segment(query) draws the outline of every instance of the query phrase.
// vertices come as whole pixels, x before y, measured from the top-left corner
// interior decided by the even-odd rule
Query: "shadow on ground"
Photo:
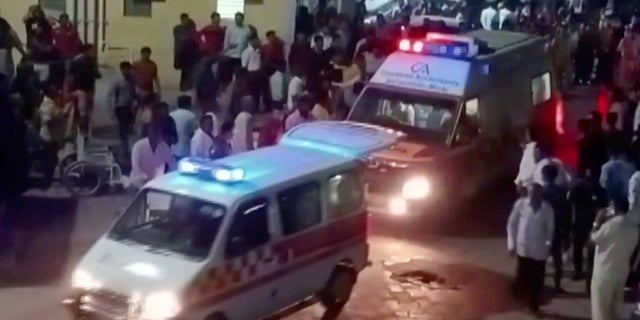
[[[77,200],[67,197],[24,196],[21,203],[20,216],[18,220],[12,250],[5,254],[0,271],[0,287],[17,287],[34,286],[56,282],[64,272],[69,257],[71,242],[71,235],[75,227],[76,215],[78,205]]]

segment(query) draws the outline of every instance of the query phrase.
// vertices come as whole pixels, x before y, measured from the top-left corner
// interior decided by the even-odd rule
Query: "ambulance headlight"
[[[92,275],[85,271],[80,269],[76,269],[72,275],[71,282],[72,287],[78,289],[90,290],[95,289],[101,287],[101,283],[95,279]]]
[[[431,183],[427,178],[423,177],[414,177],[405,182],[402,189],[402,197],[406,199],[413,200],[417,200],[425,198],[431,193]]]
[[[393,197],[389,199],[388,208],[389,212],[393,215],[398,216],[405,215],[408,211],[408,207],[407,200],[404,199],[400,197]]]
[[[171,318],[177,315],[181,310],[181,305],[176,295],[170,292],[159,292],[148,295],[144,302],[142,310],[142,319],[155,320],[162,320]]]

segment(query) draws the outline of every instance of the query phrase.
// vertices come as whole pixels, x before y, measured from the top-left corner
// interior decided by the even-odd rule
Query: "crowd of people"
[[[576,280],[587,278],[592,297],[593,319],[612,319],[630,270],[638,235],[636,224],[640,222],[640,118],[639,100],[640,21],[633,17],[628,24],[609,7],[584,9],[586,1],[549,1],[537,6],[538,1],[466,2],[442,6],[433,1],[400,1],[397,11],[377,15],[372,26],[365,25],[366,1],[358,0],[353,16],[338,14],[334,8],[321,5],[313,12],[305,6],[298,10],[295,40],[286,51],[287,44],[273,31],[266,31],[262,40],[259,31],[245,21],[243,13],[236,13],[233,23],[223,26],[219,13],[212,13],[210,23],[199,28],[187,14],[182,14],[173,30],[174,68],[180,72],[180,95],[172,112],[170,103],[162,101],[162,86],[157,65],[150,48],[142,47],[137,60],[120,62],[118,76],[109,83],[108,103],[117,122],[123,153],[131,162],[129,181],[134,188],[175,168],[178,160],[190,156],[214,159],[276,144],[280,136],[289,129],[309,121],[343,119],[357,94],[395,46],[394,39],[408,31],[412,13],[449,16],[466,22],[468,28],[525,31],[549,37],[555,75],[564,80],[563,86],[596,82],[605,85],[611,93],[611,112],[604,115],[594,111],[589,119],[580,120],[578,177],[571,177],[551,146],[536,141],[536,131],[530,130],[532,141],[525,149],[521,170],[516,182],[523,192],[515,204],[508,223],[509,250],[519,259],[514,292],[518,297],[528,297],[530,310],[537,312],[542,302],[546,260],[553,257],[555,293],[563,294],[563,252],[572,245]],[[47,18],[39,7],[34,5],[24,19],[27,35],[26,48],[6,20],[0,18],[0,107],[0,125],[0,181],[12,181],[0,184],[2,224],[13,225],[19,197],[29,188],[30,164],[38,159],[44,172],[44,189],[50,186],[58,160],[58,152],[73,133],[89,136],[95,85],[100,75],[93,45],[81,43],[77,30],[64,13],[57,19]],[[10,49],[19,50],[24,55],[14,72]],[[29,132],[35,132],[39,153],[31,154]],[[267,114],[266,120],[256,126],[257,114]],[[585,259],[589,238],[595,243]],[[130,146],[132,135],[136,141]]]
[[[519,258],[514,293],[519,297],[527,297],[530,309],[537,313],[542,302],[546,264],[548,257],[553,261],[555,293],[561,295],[566,293],[562,286],[563,278],[563,254],[571,247],[573,252],[574,281],[586,279],[586,288],[591,293],[592,317],[599,320],[620,318],[624,287],[631,288],[638,284],[639,260],[637,253],[640,237],[640,184],[640,140],[632,130],[625,130],[622,125],[630,115],[617,113],[613,108],[604,118],[599,111],[592,111],[588,118],[581,119],[577,123],[582,135],[577,142],[578,162],[576,175],[571,175],[567,166],[555,156],[554,147],[538,139],[535,129],[530,130],[531,141],[526,145],[516,183],[521,191],[521,197],[515,203],[508,222],[508,246],[511,254]]]

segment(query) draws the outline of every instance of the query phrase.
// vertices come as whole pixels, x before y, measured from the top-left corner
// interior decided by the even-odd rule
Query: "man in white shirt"
[[[591,290],[592,319],[601,320],[622,319],[621,309],[624,297],[624,288],[630,269],[629,262],[640,235],[638,228],[624,212],[624,208],[610,208],[602,212],[596,220],[591,238],[595,245],[595,252]]]
[[[538,312],[541,305],[544,286],[546,261],[548,257],[554,230],[554,213],[552,207],[542,199],[542,188],[540,184],[534,183],[529,188],[528,196],[517,200],[512,210],[507,223],[508,247],[509,253],[513,256],[518,256],[516,276],[513,286],[513,292],[517,297],[528,296],[528,308],[533,312]]]
[[[231,25],[227,27],[223,46],[225,63],[220,66],[222,68],[221,73],[221,81],[228,84],[232,79],[235,68],[241,66],[241,56],[248,44],[248,40],[250,33],[250,28],[244,24],[244,14],[238,12],[235,16],[235,24]]]
[[[545,184],[542,173],[542,169],[548,164],[552,164],[556,166],[558,170],[558,175],[555,181],[555,185],[563,187],[568,187],[572,178],[560,160],[551,156],[551,152],[550,148],[538,143],[534,141],[530,141],[525,147],[521,161],[519,171],[514,183],[519,187],[527,187],[533,183],[537,183],[541,185]]]
[[[178,159],[190,156],[190,141],[198,126],[195,115],[191,110],[192,101],[190,96],[183,95],[178,98],[178,108],[169,114],[174,120],[178,137],[177,143],[172,146],[174,156]]]
[[[289,112],[293,111],[295,106],[295,100],[303,94],[306,83],[306,76],[299,72],[300,73],[295,75],[290,81],[288,86],[287,95],[287,106]]]
[[[254,36],[249,39],[249,44],[243,51],[241,57],[241,66],[250,73],[259,71],[261,68],[261,60],[260,43],[260,39],[256,36]]]
[[[263,76],[261,70],[261,54],[260,49],[261,45],[260,40],[257,36],[251,36],[249,40],[249,46],[242,52],[241,67],[248,72],[248,88],[254,103],[254,112],[259,111],[261,93],[264,87]]]
[[[487,0],[488,6],[481,12],[480,21],[481,24],[483,29],[488,30],[494,30],[493,25],[495,21],[499,18],[498,16],[498,12],[496,8],[496,1],[494,0]]]
[[[163,175],[168,171],[172,171],[176,169],[176,161],[168,144],[163,141],[162,129],[160,123],[152,122],[149,126],[146,138],[142,138],[134,144],[131,154],[131,165],[130,184],[136,188],[141,188],[149,181]]]
[[[210,114],[206,114],[200,118],[200,127],[196,131],[191,141],[190,152],[192,157],[205,158],[209,158],[211,154],[213,143],[213,137],[212,133],[213,129],[213,118]]]
[[[285,74],[286,70],[286,64],[281,64],[274,68],[269,78],[270,100],[270,109],[276,108],[280,108],[284,105],[285,101],[286,78]]]

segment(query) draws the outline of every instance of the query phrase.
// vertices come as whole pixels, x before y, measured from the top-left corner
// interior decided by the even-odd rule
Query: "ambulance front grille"
[[[102,289],[98,289],[87,294],[82,299],[81,310],[92,314],[96,314],[104,318],[111,320],[127,320],[129,315],[130,305],[130,300],[128,296]]]

